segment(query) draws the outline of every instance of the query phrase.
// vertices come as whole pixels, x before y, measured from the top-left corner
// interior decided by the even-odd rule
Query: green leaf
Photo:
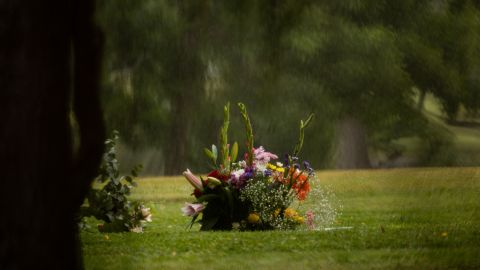
[[[300,120],[300,124],[299,137],[298,141],[293,151],[293,156],[299,157],[298,156],[303,146],[304,138],[304,130],[310,123],[314,116],[313,112],[312,114],[310,114],[306,121]]]
[[[237,158],[238,154],[238,144],[239,143],[235,142],[232,147],[231,154],[231,162],[235,162]]]
[[[213,226],[217,223],[219,217],[217,216],[213,216],[207,219],[205,219],[205,216],[204,216],[201,222],[202,225],[200,230],[205,231],[211,230]]]
[[[113,222],[115,220],[114,216],[112,212],[107,212],[109,213],[106,213],[107,218],[108,216],[109,222]]]
[[[218,157],[218,152],[217,148],[213,143],[212,146],[212,151],[211,151],[213,155],[213,157],[215,161],[215,164]]]
[[[119,178],[113,178],[112,181],[113,182],[115,186],[117,186],[121,185],[120,180]]]
[[[238,103],[239,108],[244,121],[245,128],[246,132],[247,141],[248,165],[248,166],[252,166],[253,162],[253,130],[251,124],[250,119],[247,112],[246,106],[242,103]]]
[[[219,195],[215,194],[207,194],[203,195],[198,198],[197,198],[196,202],[198,203],[207,202],[211,201],[211,200],[219,198]]]
[[[234,211],[234,199],[231,190],[228,188],[224,188],[227,199],[229,207],[229,213],[231,218],[233,217]]]
[[[228,134],[229,122],[230,124],[229,117],[230,105],[228,102],[224,107],[224,119],[222,127],[220,129],[220,135],[219,133],[220,140],[219,145],[221,152],[221,159],[220,163],[224,166],[225,169],[228,169],[229,165],[230,165],[228,159],[229,154],[228,141]]]
[[[208,158],[210,158],[214,163],[215,161],[215,160],[213,152],[207,148],[204,148],[204,151]]]
[[[143,168],[143,165],[139,164],[137,164],[131,171],[131,175],[134,177],[138,177],[138,176],[140,172]]]
[[[199,214],[195,215],[192,217],[192,218],[191,222],[187,225],[187,229],[191,229],[196,220],[199,216]]]
[[[308,126],[313,119],[314,118],[314,114],[312,112],[304,123],[303,127],[305,128],[308,127]]]

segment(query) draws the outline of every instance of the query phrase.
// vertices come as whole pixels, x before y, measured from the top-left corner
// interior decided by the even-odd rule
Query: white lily
[[[197,215],[206,207],[202,204],[196,203],[185,203],[185,206],[181,208],[182,211],[185,216],[192,216]]]

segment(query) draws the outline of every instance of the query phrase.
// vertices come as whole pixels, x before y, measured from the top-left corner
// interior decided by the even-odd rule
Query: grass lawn
[[[103,234],[96,231],[83,231],[81,235],[83,246],[85,265],[87,269],[376,269],[408,268],[419,269],[456,268],[461,269],[480,269],[480,168],[421,168],[411,169],[348,171],[326,171],[317,173],[321,185],[333,192],[332,202],[339,210],[336,220],[330,227],[353,227],[345,230],[250,232],[200,232],[196,229],[185,230],[189,219],[181,215],[180,209],[184,202],[188,202],[191,189],[182,177],[141,178],[132,198],[144,201],[153,208],[154,220],[143,234],[121,233]]]

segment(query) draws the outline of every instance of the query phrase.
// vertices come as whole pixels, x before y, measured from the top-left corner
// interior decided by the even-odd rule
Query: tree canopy
[[[475,1],[463,0],[380,1],[360,0],[336,1],[285,0],[220,2],[216,1],[188,2],[163,0],[159,1],[108,0],[100,2],[99,20],[108,33],[105,70],[104,99],[107,123],[111,129],[118,129],[125,145],[131,149],[155,148],[160,151],[154,171],[177,175],[184,167],[203,168],[200,149],[217,141],[223,106],[227,101],[244,103],[249,107],[257,144],[267,146],[277,153],[292,151],[289,147],[295,142],[297,121],[312,112],[318,115],[305,139],[309,147],[304,154],[318,167],[369,167],[368,150],[374,149],[391,154],[397,151],[392,142],[399,138],[413,136],[432,143],[431,134],[438,134],[438,128],[421,114],[425,93],[434,94],[440,101],[447,120],[452,123],[456,121],[459,111],[465,111],[470,115],[478,114],[480,103],[479,69],[480,7]],[[241,123],[232,121],[231,136],[241,143],[243,137]],[[350,161],[343,160],[342,146],[359,154]]]

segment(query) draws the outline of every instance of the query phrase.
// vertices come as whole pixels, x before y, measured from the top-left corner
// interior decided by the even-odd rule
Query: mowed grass
[[[180,177],[143,178],[138,181],[139,186],[132,195],[132,199],[142,200],[153,208],[154,220],[143,234],[121,233],[102,234],[94,230],[82,232],[84,260],[86,269],[403,269],[441,269],[446,268],[469,269],[480,269],[480,168],[420,168],[412,169],[345,171],[326,171],[317,173],[320,184],[333,193],[332,202],[341,212],[330,227],[353,227],[341,230],[249,232],[200,232],[196,229],[185,230],[189,219],[181,215],[180,208],[190,200],[191,187]]]

